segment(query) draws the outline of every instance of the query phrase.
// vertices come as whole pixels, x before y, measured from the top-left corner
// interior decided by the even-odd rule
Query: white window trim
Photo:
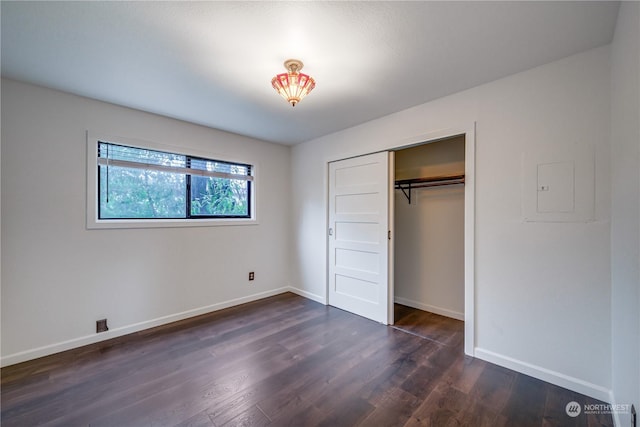
[[[257,177],[259,167],[256,162],[225,157],[221,159],[219,154],[206,153],[188,148],[180,148],[123,137],[100,135],[88,131],[86,147],[86,168],[87,174],[86,185],[86,229],[115,229],[138,228],[167,228],[257,225]],[[213,218],[191,219],[114,219],[102,220],[98,218],[98,141],[115,143],[138,148],[149,149],[218,160],[233,163],[251,164],[252,170],[251,207],[250,218]]]

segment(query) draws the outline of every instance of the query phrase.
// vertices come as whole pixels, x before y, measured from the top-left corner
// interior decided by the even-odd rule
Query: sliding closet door
[[[329,163],[329,304],[334,306],[385,324],[392,323],[389,286],[390,228],[389,196],[390,158],[392,153],[384,152]]]

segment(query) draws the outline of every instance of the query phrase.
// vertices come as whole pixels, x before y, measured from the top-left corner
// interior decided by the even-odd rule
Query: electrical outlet
[[[255,277],[255,273],[253,272],[249,272],[249,281],[253,281]]]
[[[100,333],[103,332],[108,331],[107,320],[107,319],[96,320],[96,333]]]

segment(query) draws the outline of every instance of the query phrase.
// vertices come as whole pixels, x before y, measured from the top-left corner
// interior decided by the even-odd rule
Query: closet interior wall
[[[395,202],[395,302],[464,321],[464,183],[431,187],[411,189],[411,204],[400,189],[394,190]],[[463,135],[400,150],[395,153],[395,181],[455,175],[465,175],[465,140]]]

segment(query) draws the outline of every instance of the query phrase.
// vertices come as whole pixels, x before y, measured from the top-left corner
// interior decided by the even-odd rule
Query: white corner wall
[[[395,302],[464,321],[464,214],[465,192],[464,184],[412,189],[411,194],[411,205],[401,190],[394,190],[395,204],[394,215],[395,228],[394,248],[395,253],[394,274]],[[451,139],[425,144],[395,152],[395,180],[450,175],[465,175],[465,140],[464,135]]]
[[[288,290],[290,226],[290,147],[265,142],[52,90],[2,79],[2,249],[2,364],[6,365],[146,328]],[[85,226],[86,192],[86,130],[102,134],[126,137],[210,154],[214,158],[239,160],[255,164],[259,170],[256,184],[258,225],[143,229],[88,230]],[[111,331],[96,335],[94,321],[106,317]],[[249,271],[256,271],[256,280],[250,284],[246,278]]]
[[[635,404],[636,410],[640,411],[640,211],[640,2],[623,2],[620,8],[612,47],[611,64],[611,155],[612,191],[611,253],[612,285],[612,386],[613,402],[619,404]],[[620,412],[616,421],[619,426],[630,426],[630,414]]]
[[[609,47],[605,46],[561,60],[296,146],[292,150],[293,214],[294,233],[292,284],[302,292],[323,301],[326,291],[327,161],[397,147],[420,136],[451,128],[467,128],[476,122],[476,237],[475,318],[476,342],[472,344],[476,356],[603,400],[609,400],[611,355],[610,231],[609,130],[610,121],[609,86]],[[595,152],[595,221],[586,223],[526,223],[521,220],[521,159],[524,152],[534,153],[575,145]]]

